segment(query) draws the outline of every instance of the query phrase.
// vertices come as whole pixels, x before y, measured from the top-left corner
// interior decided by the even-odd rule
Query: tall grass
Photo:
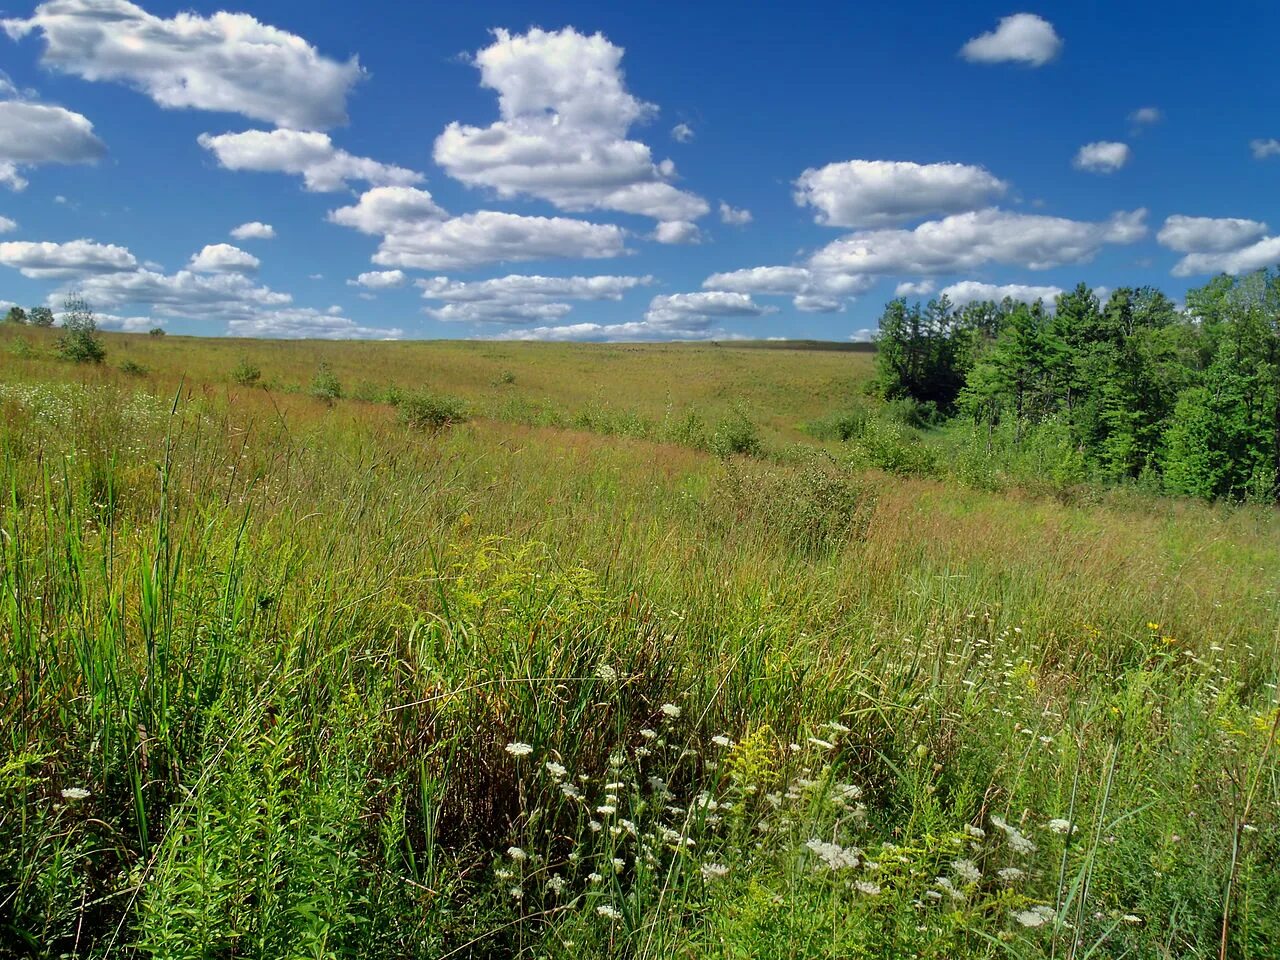
[[[33,956],[933,956],[1272,956],[1280,934],[1280,789],[1276,761],[1280,540],[1271,512],[1115,498],[1086,506],[897,477],[813,453],[770,464],[603,434],[479,420],[434,432],[408,431],[389,409],[195,384],[155,398],[140,381],[61,384],[35,376],[0,388],[0,951]]]

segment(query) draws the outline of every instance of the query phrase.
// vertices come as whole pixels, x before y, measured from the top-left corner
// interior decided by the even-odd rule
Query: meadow
[[[956,460],[947,440],[902,423],[863,389],[875,365],[869,352],[773,346],[267,342],[105,334],[106,364],[69,364],[53,355],[51,331],[3,329],[0,341],[0,955],[49,957],[1230,958],[1264,960],[1280,953],[1280,523],[1273,508],[1161,498],[1137,488],[1055,483],[1032,453],[1017,469]]]

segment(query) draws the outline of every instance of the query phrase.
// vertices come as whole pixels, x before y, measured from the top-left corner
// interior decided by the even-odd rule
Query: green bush
[[[239,385],[246,386],[256,385],[261,380],[261,369],[246,358],[242,358],[231,372],[232,380]]]
[[[416,429],[435,432],[451,425],[465,421],[467,417],[464,402],[456,398],[435,394],[425,391],[419,391],[403,397],[399,403],[400,417],[403,422]]]
[[[311,382],[309,390],[312,397],[331,404],[343,396],[343,390],[342,385],[326,362],[321,362]]]
[[[48,307],[42,306],[38,306],[31,309],[28,315],[28,321],[31,326],[48,328],[54,325],[54,316],[52,312]]]
[[[135,376],[140,376],[144,375],[148,372],[146,367],[131,359],[126,359],[120,365],[120,371],[126,375]]]
[[[149,330],[149,336],[154,337],[162,337],[166,335],[166,331],[162,328],[158,327],[155,327]]]
[[[762,446],[758,427],[741,408],[736,408],[721,420],[712,436],[711,449],[718,456],[746,455],[755,456],[761,454]]]
[[[97,328],[95,315],[86,300],[77,294],[72,294],[66,300],[64,306],[63,332],[58,341],[58,353],[64,359],[78,363],[102,363],[106,356],[105,348],[96,334]]]
[[[836,412],[806,425],[805,431],[817,439],[845,442],[860,437],[866,429],[871,413],[865,406],[853,406],[848,409]]]

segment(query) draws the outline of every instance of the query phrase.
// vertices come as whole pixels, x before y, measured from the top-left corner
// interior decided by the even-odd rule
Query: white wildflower
[[[1014,912],[1012,916],[1021,926],[1031,928],[1039,927],[1055,919],[1055,912],[1051,907],[1040,905],[1026,910]]]
[[[725,748],[732,746],[732,742],[730,738],[722,734],[712,737],[712,742],[720,747]]]
[[[596,678],[610,682],[617,681],[617,671],[611,665],[601,662],[596,669]]]
[[[825,750],[830,750],[834,748],[834,744],[816,737],[809,737],[808,742],[813,745]]]
[[[986,831],[981,827],[969,824],[965,826],[965,830],[968,835],[980,839],[984,839],[986,836]]]
[[[952,862],[953,875],[965,883],[972,884],[979,882],[981,878],[981,872],[974,862],[968,859],[959,859]]]
[[[62,790],[61,794],[63,798],[69,801],[78,801],[86,799],[91,795],[90,791],[86,789],[78,787],[70,787]]]
[[[599,906],[595,909],[598,915],[614,920],[621,919],[622,913],[614,907],[608,904]]]
[[[1046,825],[1047,829],[1058,834],[1069,834],[1074,832],[1074,828],[1070,821],[1059,818],[1055,818],[1048,821]]]
[[[726,865],[718,863],[708,863],[701,866],[701,875],[706,880],[712,880],[721,878],[728,874],[729,869]]]
[[[881,887],[877,884],[867,881],[856,881],[855,888],[861,893],[868,896],[878,896],[881,892]]]
[[[661,711],[666,717],[674,719],[680,717],[681,713],[680,707],[670,703],[665,703],[660,707]]]
[[[533,748],[529,743],[517,742],[508,743],[505,748],[506,752],[514,757],[523,757],[532,753]]]
[[[997,876],[1004,881],[1012,883],[1024,877],[1026,872],[1016,867],[1007,867],[997,871]]]
[[[545,769],[554,779],[559,780],[564,778],[567,773],[567,769],[562,765],[553,761],[547,761],[544,765]]]
[[[565,886],[565,879],[557,873],[548,879],[546,883],[546,889],[553,894],[559,895]]]
[[[517,846],[511,846],[506,851],[508,856],[515,862],[522,862],[528,859],[526,852],[521,848]]]

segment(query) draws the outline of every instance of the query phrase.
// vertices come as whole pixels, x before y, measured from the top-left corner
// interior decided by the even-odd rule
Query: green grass
[[[0,350],[0,955],[208,957],[1218,957],[1271,958],[1280,935],[1280,772],[1275,741],[1280,660],[1280,527],[1272,510],[1158,500],[1130,490],[1067,498],[906,476],[803,427],[856,402],[870,368],[865,354],[709,346],[591,347],[479,344],[286,344],[107,336],[108,364],[92,370],[57,362],[25,331],[31,350]],[[388,389],[461,399],[471,419],[425,432],[401,422]],[[713,439],[739,408],[761,429],[761,456],[716,456]],[[321,360],[342,385],[342,398],[307,395]],[[259,385],[232,382],[241,360],[262,369]]]

